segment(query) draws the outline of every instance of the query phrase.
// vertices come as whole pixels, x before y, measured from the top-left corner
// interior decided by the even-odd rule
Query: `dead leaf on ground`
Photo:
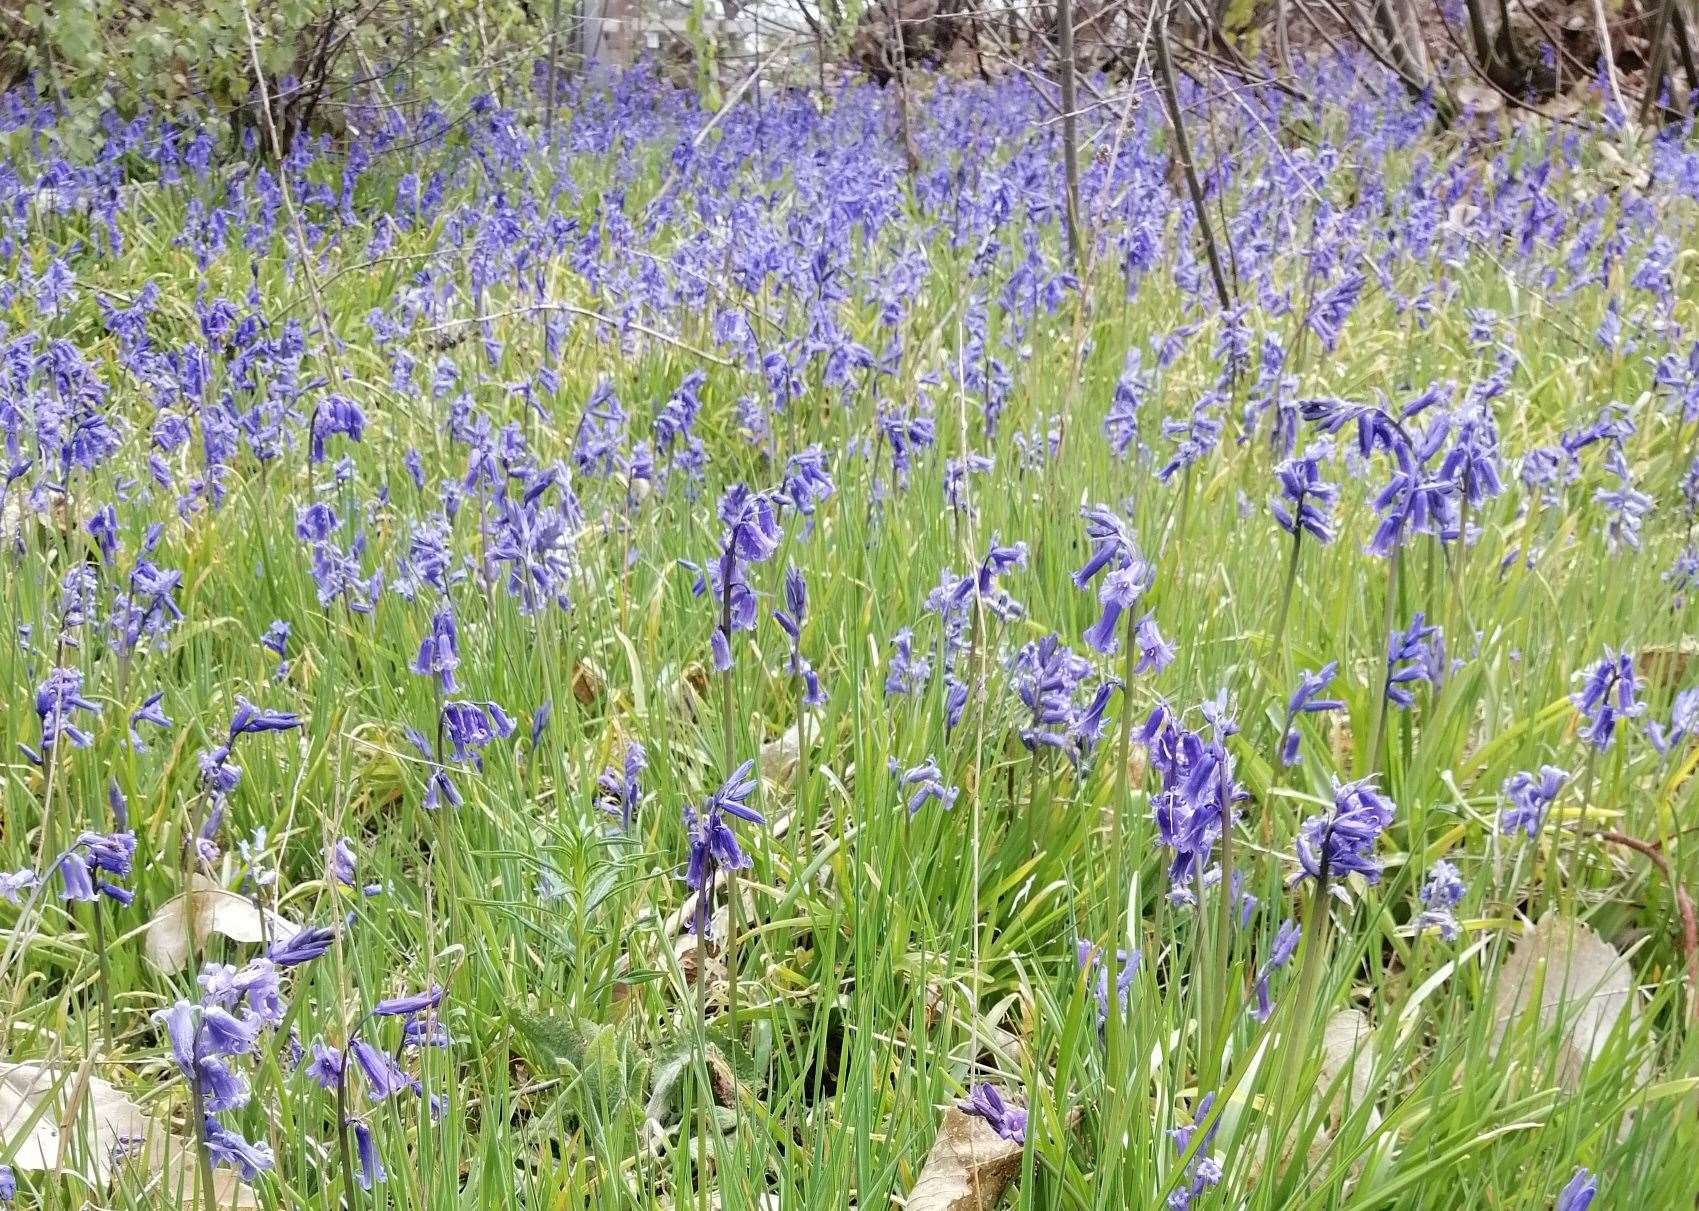
[[[1538,995],[1537,1027],[1542,1037],[1561,1028],[1557,1046],[1557,1079],[1566,1088],[1575,1089],[1587,1064],[1605,1051],[1620,1020],[1626,1015],[1628,1030],[1633,1033],[1638,1019],[1633,972],[1626,960],[1589,926],[1552,911],[1518,941],[1499,971],[1494,993],[1494,1047],[1500,1048],[1507,1033],[1520,1023]],[[1649,1075],[1642,1060],[1641,1076]]]
[[[132,1168],[125,1180],[152,1192],[169,1193],[175,1207],[194,1208],[198,1164],[192,1145],[172,1133],[110,1083],[79,1066],[46,1062],[0,1063],[0,1152],[10,1153],[13,1168],[73,1176],[94,1187],[106,1187],[117,1177],[120,1165]],[[245,1211],[259,1206],[253,1191],[233,1171],[223,1167],[214,1172],[214,1204],[226,1211]]]
[[[781,736],[762,745],[759,755],[759,768],[762,779],[778,789],[788,786],[794,777],[801,758],[801,743],[798,725],[793,723]]]
[[[1020,1171],[1023,1147],[999,1136],[983,1119],[968,1115],[953,1105],[946,1110],[936,1138],[906,1204],[908,1211],[990,1211],[1000,1200],[1008,1183]]]
[[[301,927],[279,914],[261,909],[244,896],[226,889],[196,871],[190,878],[190,890],[165,902],[149,921],[144,941],[144,954],[151,963],[165,971],[177,971],[187,965],[191,952],[203,946],[208,936],[216,933],[241,943],[278,942],[292,937]]]
[[[1685,685],[1699,655],[1699,639],[1684,639],[1674,644],[1655,644],[1642,646],[1635,655],[1635,667],[1637,675],[1654,683],[1654,688],[1667,688]]]

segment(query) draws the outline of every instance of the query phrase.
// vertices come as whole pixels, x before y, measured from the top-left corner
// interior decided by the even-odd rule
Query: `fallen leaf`
[[[968,1115],[953,1105],[945,1113],[937,1136],[906,1203],[908,1211],[989,1211],[998,1204],[1009,1181],[1020,1171],[1023,1146],[1002,1138],[983,1119]]]
[[[278,914],[260,909],[244,896],[228,890],[197,872],[190,876],[190,890],[164,903],[149,922],[144,940],[144,954],[151,963],[165,971],[176,971],[187,965],[191,952],[203,946],[208,936],[216,933],[242,943],[274,942],[289,939],[301,926]]]
[[[1635,665],[1637,675],[1654,683],[1657,689],[1683,685],[1687,682],[1689,673],[1699,655],[1699,640],[1684,639],[1677,643],[1645,645],[1636,652]]]
[[[1330,1114],[1347,1117],[1368,1100],[1372,1091],[1373,1061],[1367,1050],[1374,1031],[1365,1015],[1357,1009],[1349,1008],[1332,1014],[1324,1025],[1319,1087],[1328,1088],[1343,1075],[1344,1081],[1330,1108]],[[1371,1122],[1378,1121],[1378,1112],[1373,1112]]]
[[[759,755],[759,766],[761,778],[775,787],[784,787],[790,783],[800,762],[801,746],[799,728],[793,723],[781,736],[762,745]]]
[[[1589,926],[1555,912],[1548,912],[1516,945],[1499,970],[1494,993],[1494,1047],[1499,1048],[1512,1026],[1520,1023],[1538,993],[1537,1027],[1542,1036],[1561,1028],[1557,1054],[1557,1079],[1566,1088],[1575,1089],[1587,1064],[1605,1050],[1617,1025],[1626,1014],[1631,1032],[1638,1016],[1634,998],[1635,978],[1627,961]]]

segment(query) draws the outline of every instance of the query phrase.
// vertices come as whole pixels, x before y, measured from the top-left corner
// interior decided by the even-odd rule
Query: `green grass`
[[[117,504],[127,561],[150,520],[168,522],[154,560],[182,572],[181,624],[124,670],[91,638],[65,652],[104,709],[91,749],[63,751],[52,787],[15,747],[40,740],[29,696],[51,662],[58,579],[92,550],[86,535],[30,518],[0,588],[5,634],[33,626],[33,649],[0,643],[5,793],[0,870],[36,865],[80,828],[108,828],[107,781],[123,790],[140,844],[133,909],[41,902],[32,914],[1,906],[0,1036],[7,1058],[85,1061],[157,1115],[185,1125],[189,1096],[149,1015],[194,989],[142,958],[148,916],[182,888],[183,848],[207,810],[195,757],[220,741],[237,695],[305,716],[301,731],[245,738],[214,877],[234,888],[259,865],[279,873],[261,896],[297,921],[351,920],[329,955],[285,978],[299,1041],[341,1041],[375,1000],[440,981],[453,1047],[412,1062],[441,1116],[402,1096],[369,1112],[389,1177],[362,1207],[695,1207],[699,1170],[724,1207],[884,1207],[911,1188],[946,1106],[989,1079],[1031,1106],[1030,1143],[1009,1202],[1027,1208],[1155,1207],[1186,1179],[1169,1133],[1218,1090],[1220,1186],[1197,1206],[1263,1208],[1547,1208],[1578,1165],[1602,1175],[1598,1207],[1679,1208],[1695,1201],[1694,1030],[1672,887],[1644,857],[1576,831],[1585,781],[1588,819],[1662,845],[1678,879],[1692,885],[1693,747],[1662,763],[1638,735],[1589,761],[1564,695],[1603,648],[1674,644],[1693,628],[1660,579],[1684,541],[1674,496],[1691,435],[1648,405],[1626,450],[1643,489],[1660,497],[1639,553],[1609,550],[1592,492],[1608,480],[1594,458],[1557,508],[1519,515],[1519,485],[1470,520],[1482,528],[1453,593],[1447,553],[1424,537],[1407,549],[1391,616],[1427,609],[1465,664],[1388,724],[1385,758],[1370,754],[1389,569],[1361,548],[1373,521],[1363,480],[1338,463],[1340,540],[1306,548],[1284,633],[1275,634],[1287,541],[1268,517],[1269,450],[1233,440],[1172,485],[1110,453],[1098,429],[1126,349],[1166,333],[1189,304],[1163,275],[1124,303],[1118,273],[1100,263],[1083,294],[1031,319],[999,440],[983,443],[975,405],[947,385],[930,389],[939,443],[895,490],[886,449],[834,459],[837,490],[808,527],[788,515],[780,555],[753,571],[763,621],[739,641],[728,690],[707,663],[714,614],[677,561],[713,556],[718,489],[735,480],[770,487],[779,469],[735,433],[734,406],[756,377],[652,340],[622,347],[575,323],[542,421],[505,388],[543,360],[537,317],[498,320],[502,365],[487,367],[476,337],[446,352],[495,426],[517,421],[542,465],[567,456],[582,402],[607,375],[640,432],[686,372],[703,367],[708,485],[674,479],[627,514],[621,484],[575,480],[590,521],[577,544],[569,611],[526,616],[500,587],[456,583],[464,697],[501,703],[520,728],[457,781],[462,809],[422,810],[427,772],[401,728],[430,733],[438,697],[409,667],[435,598],[383,594],[369,616],[321,606],[292,518],[310,496],[303,449],[265,468],[241,454],[221,509],[178,522],[166,492]],[[1304,346],[1302,394],[1405,397],[1432,381],[1481,378],[1463,308],[1514,314],[1517,364],[1497,417],[1512,455],[1648,388],[1646,366],[1583,344],[1623,279],[1547,305],[1483,254],[1449,273],[1457,292],[1421,331],[1371,289],[1335,353]],[[1055,630],[1078,650],[1097,603],[1068,580],[1087,555],[1078,506],[1125,499],[1158,577],[1145,603],[1180,654],[1164,673],[1136,678],[1087,772],[1025,750],[1000,653]],[[121,220],[127,254],[79,259],[77,301],[47,322],[17,299],[5,322],[70,341],[110,374],[110,409],[133,424],[119,458],[71,484],[66,512],[81,521],[146,458],[147,391],[119,363],[95,300],[160,286],[156,346],[195,340],[195,292],[241,299],[254,272],[267,315],[312,321],[310,288],[283,235],[262,259],[235,248],[203,268],[178,245],[194,185],[150,190]],[[340,229],[316,268],[342,350],[308,356],[302,373],[345,375],[369,418],[348,485],[318,491],[345,519],[368,501],[366,567],[390,566],[466,452],[446,439],[442,402],[394,389],[364,317],[394,303],[413,266],[363,263],[361,231]],[[1158,697],[1189,710],[1225,686],[1239,711],[1238,773],[1251,792],[1230,855],[1262,907],[1223,944],[1212,890],[1201,913],[1173,906],[1141,772],[1116,769],[1121,711],[1141,721]],[[755,863],[740,881],[736,1025],[716,979],[706,1046],[677,910],[684,904],[682,811],[798,720],[782,634],[769,621],[787,564],[806,573],[811,600],[803,643],[831,698],[804,718],[799,769],[758,792],[771,828],[734,826]],[[1640,1021],[1565,1088],[1551,1030],[1493,1040],[1493,981],[1519,926],[1558,902],[1627,950]],[[1351,884],[1304,1002],[1296,962],[1274,978],[1277,1013],[1266,1028],[1247,1018],[1254,975],[1282,918],[1304,916],[1291,838],[1340,780],[1376,768],[1397,805],[1378,885]],[[995,536],[1029,543],[1030,566],[1004,580],[1028,617],[978,620],[973,658],[986,687],[946,735],[938,680],[912,700],[883,694],[888,637],[913,625],[919,649],[938,642],[923,602],[944,568],[969,569]],[[819,383],[776,427],[779,452],[872,439],[876,399],[914,403],[920,373],[954,365],[973,254],[930,232],[930,275],[909,302],[903,374],[835,404]],[[228,1121],[274,1148],[277,1168],[254,1184],[264,1207],[335,1208],[343,1196],[333,1097],[292,1071],[278,1030],[248,1066],[253,1102]],[[1577,773],[1537,844],[1496,833],[1502,781],[1548,761]],[[1320,1114],[1322,1021],[1350,1006],[1373,1028],[1349,1114]],[[1285,700],[1297,671],[1340,660],[1338,723],[1305,723],[1301,764],[1274,764]],[[1102,1039],[1075,939],[1140,949],[1129,1014]],[[1182,416],[1215,379],[1210,320],[1146,402],[1143,433],[1161,457],[1160,416]],[[616,835],[593,803],[595,778],[633,738],[648,747],[646,794],[632,835]],[[1469,881],[1458,942],[1412,931],[1417,886],[1441,856]],[[910,818],[888,769],[935,755],[961,799]],[[144,754],[130,750],[121,721],[157,686],[177,726]],[[997,458],[960,512],[944,503],[944,467],[965,442]],[[388,256],[421,258],[463,283],[463,255],[438,228],[402,234]],[[326,882],[324,850],[351,837],[372,898]],[[660,185],[668,144],[625,166],[629,215]],[[1062,452],[1024,468],[1011,437],[1063,419]],[[29,1206],[89,1206],[77,1182],[26,1174]],[[570,160],[585,218],[614,167],[587,154]],[[656,325],[706,349],[710,315],[686,306]],[[361,223],[383,210],[401,165],[362,179]],[[42,250],[89,233],[83,219],[47,218],[28,233]],[[277,617],[294,626],[287,677],[256,638]],[[605,309],[562,262],[548,268],[553,297]],[[479,558],[475,500],[454,528],[456,553]],[[241,962],[255,950],[214,937],[199,961]],[[418,492],[399,468],[409,446],[422,452],[428,488]],[[853,335],[877,350],[876,303],[862,302]],[[555,716],[535,749],[525,727],[544,700]],[[1669,230],[1692,232],[1685,204],[1663,199]],[[1661,719],[1677,686],[1650,683],[1644,694]],[[1290,336],[1292,321],[1253,311],[1253,328]],[[469,173],[450,185],[469,204],[487,200]],[[1272,1148],[1264,1123],[1292,1120],[1287,1147]],[[163,1205],[120,1187],[103,1206]],[[717,1097],[704,1055],[736,1077]],[[1675,314],[1691,323],[1691,284],[1682,280]],[[1400,263],[1403,290],[1435,267]],[[252,864],[237,842],[266,829]],[[1502,560],[1537,543],[1535,565]]]

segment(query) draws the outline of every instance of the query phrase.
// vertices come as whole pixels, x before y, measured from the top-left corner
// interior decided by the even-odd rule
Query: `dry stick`
[[[420,335],[468,325],[479,325],[489,321],[550,311],[561,311],[592,319],[616,328],[626,328],[673,346],[719,366],[732,367],[734,363],[653,328],[636,321],[623,321],[594,310],[572,304],[557,302],[545,302],[486,314],[462,320],[453,320],[415,330]]]
[[[1609,30],[1609,23],[1601,0],[1591,0],[1608,83],[1620,113],[1626,118],[1628,111],[1618,82],[1614,51]]]
[[[1692,899],[1676,877],[1660,845],[1610,829],[1595,834],[1602,839],[1628,848],[1645,856],[1657,867],[1672,890],[1681,924],[1682,946],[1689,983],[1689,1012],[1699,1019],[1699,919]]]
[[[560,26],[560,0],[552,0],[550,22],[545,124],[545,138],[552,158],[554,147],[553,133],[556,113],[558,72],[558,50]]]
[[[1056,10],[1058,30],[1065,186],[1064,208],[1065,230],[1071,269],[1078,275],[1082,269],[1078,185],[1078,159],[1076,111],[1077,107],[1076,72],[1072,0],[1057,0]]]
[[[901,136],[906,168],[911,178],[918,174],[920,166],[919,153],[912,134],[908,87],[906,48],[897,0],[886,0],[896,44],[896,60],[894,68],[898,86],[898,101]],[[881,39],[881,49],[887,68],[893,68],[890,41]]]
[[[1170,0],[1164,11],[1156,42],[1156,48],[1161,90],[1175,139],[1175,154],[1181,165],[1191,198],[1194,214],[1204,241],[1207,260],[1220,307],[1223,312],[1230,311],[1232,304],[1209,219],[1205,201],[1192,159],[1178,97],[1168,39],[1173,8],[1177,0]]]
[[[1672,22],[1674,37],[1688,86],[1688,101],[1690,113],[1695,104],[1699,102],[1699,64],[1695,60],[1694,50],[1689,38],[1686,21],[1681,7],[1678,3],[1672,10]]]
[[[1674,6],[1673,0],[1661,0],[1651,40],[1652,56],[1648,67],[1641,98],[1639,117],[1642,124],[1646,123],[1661,91],[1667,62],[1668,31]]]

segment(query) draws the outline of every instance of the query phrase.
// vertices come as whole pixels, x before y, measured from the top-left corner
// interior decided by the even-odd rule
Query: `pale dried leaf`
[[[1523,1020],[1538,995],[1537,1026],[1543,1037],[1558,1028],[1557,1076],[1563,1087],[1576,1088],[1586,1065],[1606,1048],[1617,1025],[1626,1016],[1631,1031],[1637,1018],[1632,969],[1619,953],[1588,926],[1553,911],[1519,940],[1499,971],[1494,994],[1494,1046],[1499,1047],[1508,1031]]]
[[[937,1137],[907,1201],[908,1211],[989,1211],[999,1202],[1008,1183],[1020,1170],[1023,1147],[1002,1138],[985,1121],[951,1106],[944,1114]]]
[[[762,745],[759,756],[759,768],[762,779],[774,787],[782,788],[790,784],[800,763],[801,747],[799,728],[794,722],[781,736]]]
[[[75,1066],[49,1063],[0,1063],[0,1147],[11,1152],[11,1164],[18,1169],[67,1173],[92,1184],[103,1184],[111,1177],[113,1149],[147,1138],[151,1120],[112,1084]]]
[[[190,877],[190,890],[162,904],[148,924],[143,949],[148,961],[165,971],[176,971],[187,965],[191,952],[200,948],[209,936],[216,933],[241,943],[275,942],[289,939],[301,926],[276,913],[261,909],[241,894],[229,891],[196,871]]]
[[[1369,1050],[1373,1034],[1372,1026],[1360,1010],[1349,1008],[1331,1014],[1324,1027],[1318,1088],[1328,1089],[1337,1081],[1341,1084],[1329,1108],[1329,1117],[1341,1120],[1349,1116],[1371,1098],[1373,1090],[1373,1057]],[[1379,1110],[1371,1110],[1369,1117],[1371,1128],[1379,1123]]]

